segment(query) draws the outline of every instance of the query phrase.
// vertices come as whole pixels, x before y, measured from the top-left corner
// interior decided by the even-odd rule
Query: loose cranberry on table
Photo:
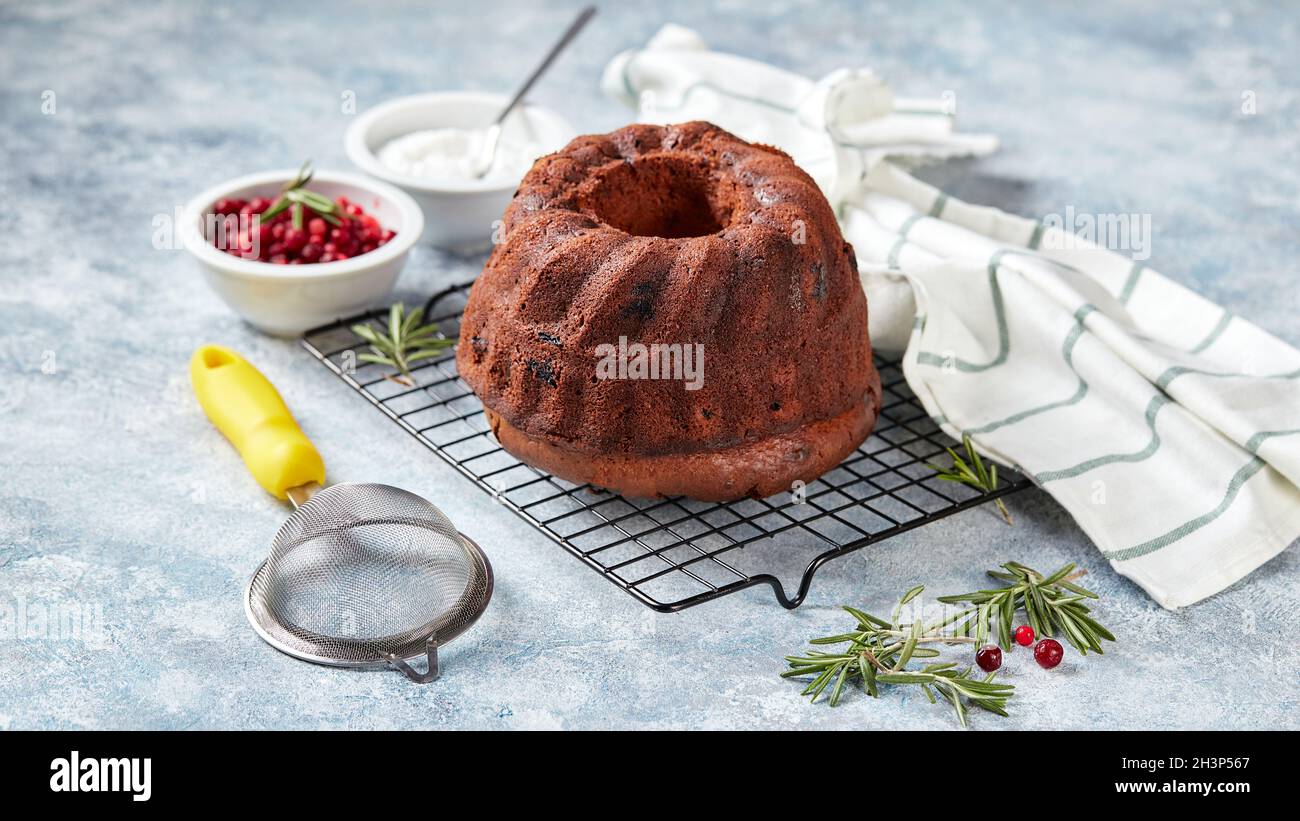
[[[1021,625],[1014,630],[1014,641],[1021,646],[1029,646],[1034,643],[1035,635],[1033,628],[1028,625]]]
[[[976,654],[976,662],[979,667],[986,672],[993,672],[1000,668],[1002,661],[1002,650],[996,645],[985,645],[978,650]]]
[[[1063,657],[1063,649],[1061,644],[1055,640],[1048,638],[1039,642],[1034,650],[1035,659],[1039,665],[1046,669],[1051,669],[1058,665]]]
[[[307,188],[312,175],[310,163],[305,163],[298,175],[276,198],[257,197],[250,200],[224,198],[213,204],[213,213],[225,221],[224,230],[215,234],[213,244],[231,255],[276,264],[306,264],[339,261],[374,250],[390,241],[397,233],[384,228],[374,216],[367,214],[362,206],[343,197],[331,200]],[[230,247],[221,248],[220,239],[224,235]],[[259,223],[254,227],[248,223],[251,217],[257,217]]]

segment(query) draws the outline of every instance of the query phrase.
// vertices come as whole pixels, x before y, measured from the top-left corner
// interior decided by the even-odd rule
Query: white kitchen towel
[[[641,120],[662,123],[706,118],[744,137],[782,147],[815,178],[830,200],[858,254],[868,299],[873,343],[883,350],[904,348],[904,374],[929,413],[954,439],[969,434],[982,452],[1029,475],[1068,510],[1118,572],[1136,581],[1161,605],[1171,608],[1192,604],[1239,580],[1300,537],[1300,352],[1131,258],[1098,246],[1061,218],[1034,221],[956,200],[912,177],[897,163],[985,153],[997,145],[992,138],[958,135],[943,104],[903,102],[868,71],[837,71],[819,83],[739,57],[711,52],[694,32],[670,25],[644,49],[621,53],[606,69],[602,85],[609,94],[639,108]],[[1141,231],[1141,222],[1110,224]]]

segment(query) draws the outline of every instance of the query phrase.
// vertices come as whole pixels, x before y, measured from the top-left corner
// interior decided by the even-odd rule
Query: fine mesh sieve
[[[437,649],[465,631],[484,612],[493,591],[492,569],[479,546],[459,532],[441,511],[417,495],[381,484],[339,484],[322,490],[326,470],[319,453],[299,428],[275,388],[256,368],[230,349],[207,344],[196,351],[190,362],[191,378],[200,403],[208,417],[237,448],[250,472],[269,493],[292,502],[296,510],[277,532],[271,553],[249,582],[244,610],[257,633],[275,648],[298,658],[326,665],[350,667],[394,667],[412,680],[424,684],[438,678]],[[418,673],[407,661],[421,654],[428,656],[428,672]]]
[[[295,657],[323,664],[354,667],[394,666],[415,681],[430,681],[437,677],[437,649],[469,628],[484,610],[493,590],[491,567],[478,546],[458,532],[442,512],[419,496],[387,485],[343,483],[316,492],[279,528],[270,555],[252,578],[246,595],[246,610],[253,627],[268,643]],[[428,656],[429,672],[417,674],[405,660],[421,655]]]

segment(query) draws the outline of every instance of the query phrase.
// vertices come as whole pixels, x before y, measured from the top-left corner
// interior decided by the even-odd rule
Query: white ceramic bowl
[[[357,174],[317,171],[308,188],[332,199],[342,196],[358,204],[397,236],[375,250],[342,261],[295,265],[280,265],[235,257],[216,248],[205,235],[205,221],[217,200],[227,198],[275,197],[284,184],[296,176],[296,168],[255,174],[234,179],[203,192],[187,204],[181,228],[186,249],[196,258],[210,287],[238,314],[259,330],[278,336],[294,337],[309,329],[381,304],[392,290],[411,250],[425,226],[421,209],[412,198],[393,187]]]
[[[381,163],[376,154],[388,141],[416,131],[440,128],[486,128],[509,100],[503,95],[458,91],[429,93],[398,98],[362,113],[346,132],[345,147],[350,160],[367,173],[401,188],[417,200],[425,213],[426,236],[436,247],[463,252],[479,250],[489,245],[495,221],[500,220],[521,178],[462,181],[431,181],[398,174]],[[511,136],[515,142],[536,143],[540,156],[557,150],[575,136],[570,124],[553,111],[526,104],[513,112],[503,128],[503,144]]]

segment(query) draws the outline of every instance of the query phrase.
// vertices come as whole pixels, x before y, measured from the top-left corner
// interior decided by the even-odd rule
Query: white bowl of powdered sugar
[[[351,161],[368,174],[401,188],[417,200],[425,214],[424,237],[437,247],[464,252],[487,248],[495,228],[521,179],[539,156],[558,150],[575,135],[568,123],[554,111],[531,105],[518,106],[505,121],[492,166],[481,176],[475,176],[475,159],[481,156],[487,128],[508,102],[505,96],[474,92],[438,92],[398,98],[363,113],[346,133],[346,150]]]

